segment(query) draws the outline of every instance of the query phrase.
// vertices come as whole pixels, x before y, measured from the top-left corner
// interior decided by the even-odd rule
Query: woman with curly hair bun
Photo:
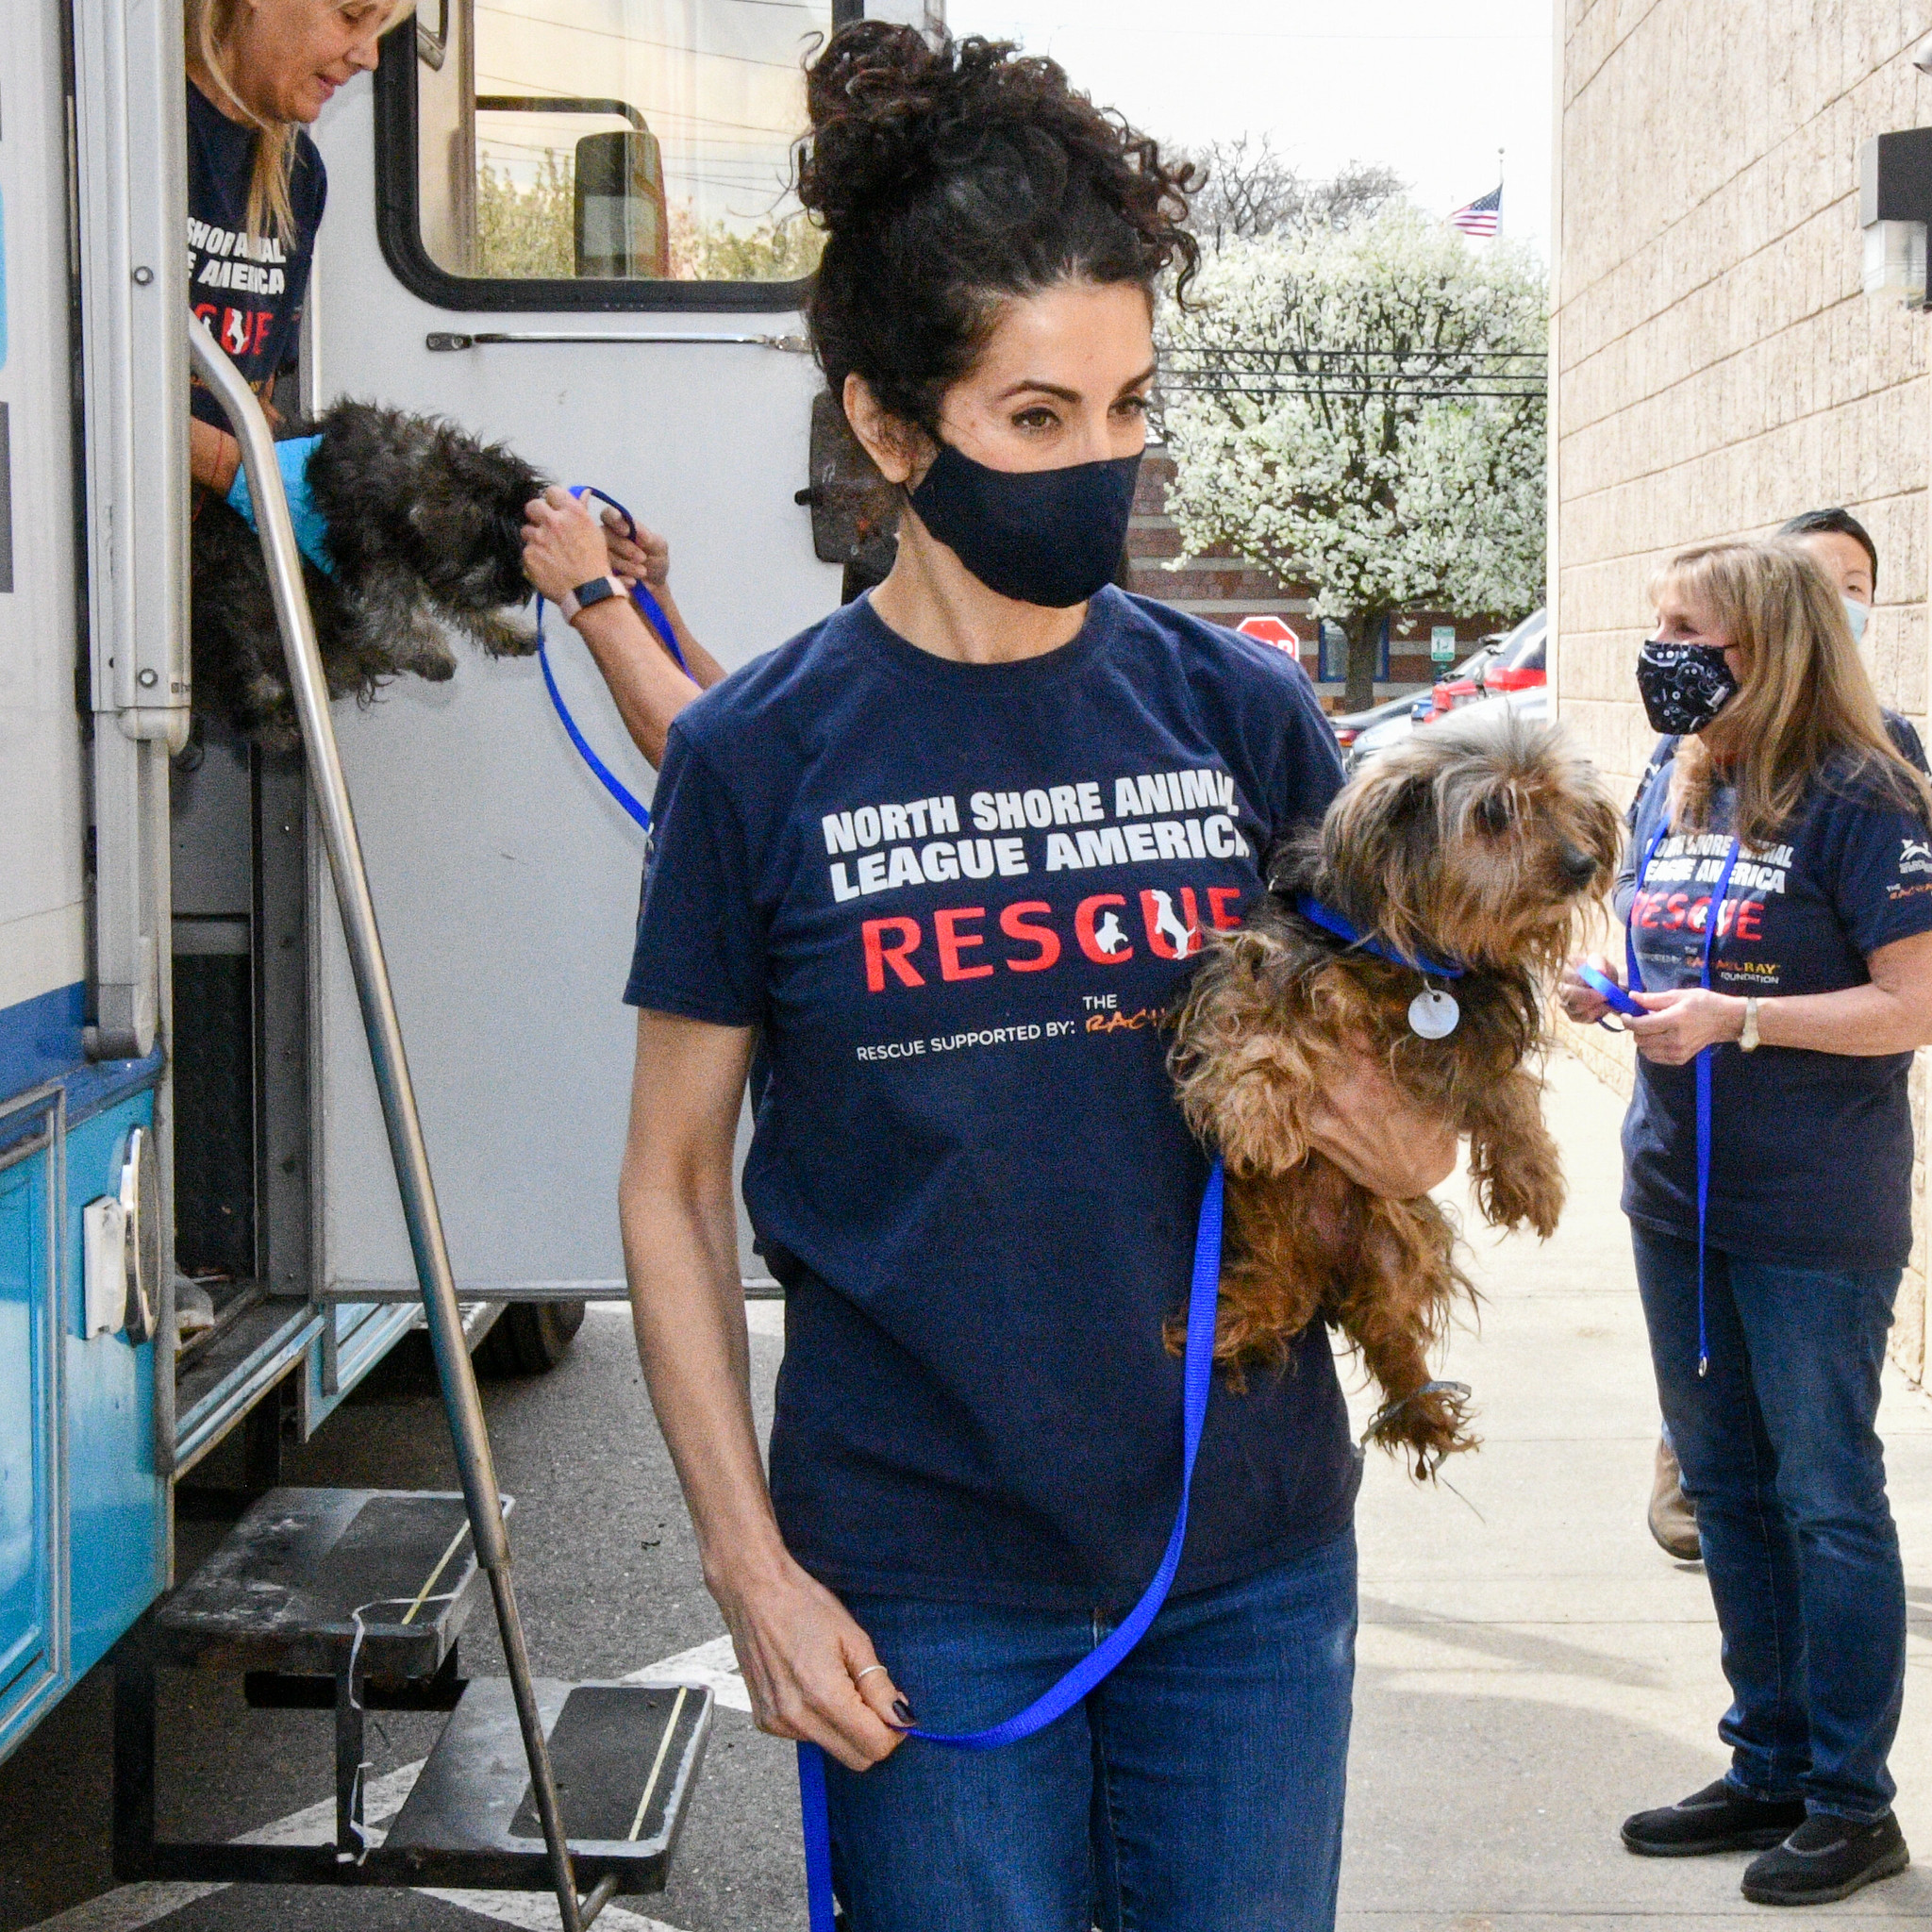
[[[1182,1374],[1163,1330],[1184,1302],[1207,1163],[1173,1103],[1159,1024],[1211,925],[1231,925],[1261,892],[1269,848],[1320,818],[1341,779],[1333,739],[1300,667],[1282,654],[1113,588],[1144,441],[1157,284],[1192,271],[1184,167],[1012,47],[869,23],[841,31],[811,66],[801,198],[827,233],[808,321],[831,393],[905,504],[896,565],[877,589],[697,698],[671,729],[628,1000],[641,1009],[622,1208],[641,1355],[760,1726],[827,1754],[833,1877],[856,1932],[1319,1932],[1334,1924],[1357,1612],[1352,1510],[1359,1472],[1324,1331],[1305,1333],[1286,1366],[1212,1388],[1174,1588],[1137,1648],[1064,1717],[1007,1749],[953,1751],[904,1731],[970,1732],[1008,1720],[1094,1650],[1155,1575],[1179,1504]],[[1365,1060],[1329,1095],[1320,1148],[1374,1191],[1411,1197],[1447,1175],[1455,1143]],[[767,1485],[753,1424],[731,1188],[733,1136],[755,1043],[762,1062],[745,1196],[788,1307]]]

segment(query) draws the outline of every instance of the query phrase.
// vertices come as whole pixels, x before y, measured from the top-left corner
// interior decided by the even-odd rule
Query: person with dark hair
[[[1849,605],[1855,603],[1867,612],[1874,600],[1878,575],[1878,556],[1874,541],[1862,523],[1842,508],[1825,508],[1798,514],[1780,526],[1778,535],[1797,539],[1835,582]],[[1863,619],[1848,612],[1856,641],[1863,640]]]
[[[1780,526],[1778,536],[1794,539],[1802,550],[1817,563],[1840,592],[1855,642],[1867,650],[1869,622],[1875,600],[1879,563],[1875,543],[1863,524],[1841,507],[1805,511]],[[1923,773],[1932,773],[1919,733],[1907,719],[1889,708],[1881,708],[1886,729],[1902,756]]]
[[[671,728],[627,1000],[641,1009],[621,1205],[641,1357],[760,1725],[826,1754],[833,1877],[852,1924],[871,1932],[1135,1926],[1139,1932],[1324,1932],[1334,1924],[1357,1615],[1352,1510],[1360,1471],[1325,1333],[1305,1331],[1285,1361],[1212,1383],[1178,1576],[1138,1647],[1057,1722],[1006,1749],[954,1751],[905,1731],[969,1732],[1010,1718],[1094,1651],[1155,1575],[1180,1505],[1182,1370],[1164,1335],[1186,1302],[1208,1161],[1174,1106],[1160,1024],[1211,926],[1232,925],[1263,891],[1269,849],[1318,821],[1341,779],[1333,740],[1305,675],[1279,653],[1113,588],[1154,383],[1154,291],[1192,269],[1182,166],[1074,91],[1055,63],[872,22],[842,29],[810,66],[801,198],[827,233],[808,321],[831,393],[904,505],[896,559],[884,583],[689,704]],[[1450,1173],[1454,1133],[1406,1106],[1368,1057],[1337,1070],[1319,1147],[1374,1192],[1413,1197]],[[755,1436],[732,1197],[732,1142],[755,1041],[762,1066],[744,1196],[788,1307],[768,1483]]]

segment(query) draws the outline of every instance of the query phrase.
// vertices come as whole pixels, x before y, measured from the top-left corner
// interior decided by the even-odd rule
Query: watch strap
[[[558,600],[558,608],[567,621],[574,621],[582,609],[621,594],[620,588],[608,575],[592,578],[574,588]]]

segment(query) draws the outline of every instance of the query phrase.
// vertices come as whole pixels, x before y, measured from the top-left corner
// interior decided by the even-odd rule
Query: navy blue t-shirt
[[[1707,1224],[1709,1244],[1722,1251],[1796,1266],[1881,1269],[1904,1265],[1911,1246],[1909,1187],[1914,1146],[1907,1087],[1911,1055],[1859,1057],[1763,1045],[1749,1055],[1724,1042],[1712,1055],[1713,1145]],[[1835,991],[1868,983],[1867,957],[1879,946],[1932,929],[1932,831],[1867,778],[1839,771],[1820,778],[1783,841],[1763,852],[1740,852],[1719,922],[1711,985],[1726,994],[1774,996]],[[1663,837],[1638,895],[1628,874],[1620,884],[1618,908],[1629,923],[1644,984],[1652,991],[1698,984],[1707,905],[1728,849],[1734,798],[1723,785],[1713,789],[1708,831]],[[1624,1127],[1624,1212],[1640,1223],[1686,1239],[1696,1239],[1694,1068],[1657,1065],[1639,1057],[1634,1095]],[[1633,865],[1667,815],[1673,746],[1661,746],[1634,810]]]
[[[255,238],[246,234],[245,222],[258,138],[255,129],[225,117],[192,80],[187,85],[189,150],[188,240],[191,304],[259,396],[264,396],[278,374],[293,364],[315,240],[327,195],[322,157],[306,132],[297,134],[290,187],[295,231],[289,237]],[[225,431],[229,425],[218,403],[198,377],[193,378],[190,406],[197,417]]]
[[[670,731],[628,1002],[709,1023],[761,1029],[762,1082],[743,1188],[763,1251],[788,1290],[787,1344],[770,1450],[773,1498],[793,1556],[833,1589],[1026,1606],[1122,1607],[1155,1571],[1178,1502],[1181,1374],[1162,1329],[1184,1307],[1206,1160],[1174,1106],[1160,1023],[1208,925],[1233,925],[1261,890],[1263,855],[1281,835],[1318,820],[1341,781],[1335,743],[1304,673],[1283,654],[1109,588],[1067,646],[1021,663],[968,666],[914,648],[858,601],[690,705]],[[1346,1526],[1358,1474],[1325,1332],[1317,1324],[1281,1373],[1251,1372],[1241,1395],[1217,1381],[1200,1450],[1180,1591],[1257,1573]]]

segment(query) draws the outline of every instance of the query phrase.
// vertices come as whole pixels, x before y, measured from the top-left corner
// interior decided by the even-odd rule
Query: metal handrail
[[[398,1018],[329,708],[327,688],[302,575],[300,555],[266,417],[245,380],[199,319],[190,318],[192,363],[220,403],[240,442],[313,791],[323,829],[475,1550],[489,1579],[564,1932],[583,1932],[587,1915],[580,1907],[546,1739],[542,1731],[510,1570],[510,1548],[487,1427],[468,1348]]]

